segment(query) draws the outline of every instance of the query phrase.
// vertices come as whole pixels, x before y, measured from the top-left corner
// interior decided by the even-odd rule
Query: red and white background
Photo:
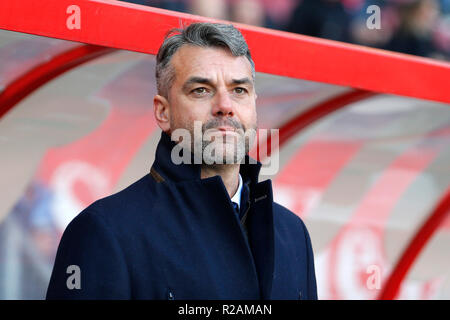
[[[275,199],[299,215],[306,223],[313,242],[319,299],[450,299],[450,95],[448,91],[450,68],[448,63],[238,24],[249,44],[257,67],[258,116],[259,128],[279,128],[279,170],[273,176]],[[210,19],[113,1],[82,1],[50,0],[43,2],[25,0],[18,2],[0,1],[0,299],[40,299],[44,297],[60,237],[70,220],[93,201],[122,189],[149,171],[160,132],[153,118],[152,99],[156,91],[154,75],[155,54],[167,30],[194,21],[210,21]]]

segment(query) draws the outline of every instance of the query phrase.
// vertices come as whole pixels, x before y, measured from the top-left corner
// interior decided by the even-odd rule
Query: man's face
[[[216,150],[221,149],[225,159],[226,155],[237,161],[236,154],[247,153],[250,146],[243,143],[244,132],[249,129],[256,130],[257,121],[256,110],[256,95],[253,82],[251,64],[245,56],[234,57],[229,50],[218,48],[206,48],[190,45],[183,45],[174,55],[170,62],[175,71],[175,79],[168,93],[170,132],[180,128],[189,129],[192,143],[195,138],[198,143],[200,137],[194,135],[194,121],[200,121],[202,125],[202,133],[207,132],[222,139],[212,141],[211,137],[205,141],[205,134],[202,143],[203,151],[209,143],[214,143]],[[237,150],[244,145],[246,150]]]

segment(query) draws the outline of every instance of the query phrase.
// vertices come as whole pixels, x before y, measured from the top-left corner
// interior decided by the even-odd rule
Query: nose
[[[228,93],[227,90],[221,90],[216,92],[213,102],[212,110],[213,116],[228,116],[233,117],[234,115],[234,111],[233,102]]]

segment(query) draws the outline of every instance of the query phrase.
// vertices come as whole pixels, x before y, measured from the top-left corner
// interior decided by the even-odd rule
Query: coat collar
[[[201,179],[201,166],[198,164],[194,164],[193,154],[191,157],[191,164],[175,164],[171,159],[171,153],[173,148],[176,144],[167,133],[162,132],[161,137],[156,149],[155,158],[152,168],[163,180],[167,180],[175,182],[179,182],[191,180],[197,180]],[[244,183],[250,183],[250,186],[258,184],[258,178],[261,167],[261,163],[253,159],[246,155],[244,161],[240,166],[240,173],[243,179]],[[253,163],[250,163],[250,158]]]

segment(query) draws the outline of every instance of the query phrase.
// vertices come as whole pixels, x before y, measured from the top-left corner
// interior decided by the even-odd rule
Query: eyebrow
[[[252,85],[253,82],[247,77],[243,77],[245,78],[237,79],[232,79],[232,83],[235,84],[247,84]]]
[[[192,77],[191,77],[185,82],[183,86],[183,90],[185,90],[190,86],[194,84],[206,84],[210,86],[214,86],[214,85],[211,79],[202,77],[194,76]],[[253,81],[252,81],[247,77],[243,77],[245,78],[237,79],[233,79],[231,80],[231,84],[236,85],[244,84],[253,85]]]

